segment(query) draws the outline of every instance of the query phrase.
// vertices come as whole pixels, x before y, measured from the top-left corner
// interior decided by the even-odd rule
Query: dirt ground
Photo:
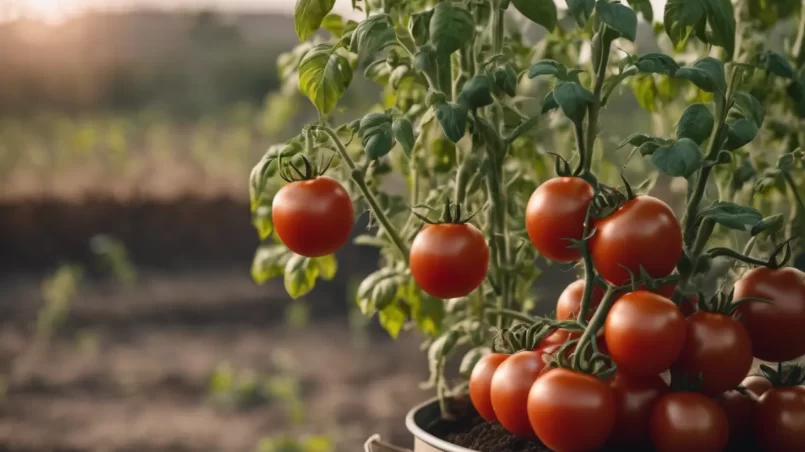
[[[329,435],[338,451],[356,451],[373,432],[401,445],[411,446],[403,421],[408,408],[431,396],[417,387],[426,378],[424,358],[417,348],[419,338],[410,334],[395,342],[372,327],[363,340],[349,329],[347,316],[337,310],[325,309],[311,318],[312,327],[298,330],[283,325],[286,300],[279,285],[256,287],[243,271],[141,275],[139,286],[130,290],[111,284],[97,284],[83,288],[69,318],[48,349],[38,354],[30,351],[37,309],[42,303],[37,279],[17,278],[0,282],[0,361],[3,375],[8,375],[7,392],[0,408],[0,451],[253,451],[262,437],[283,434],[298,438],[308,434]],[[286,403],[266,403],[244,409],[228,409],[209,402],[206,388],[215,366],[227,360],[236,370],[251,369],[259,375],[273,375],[281,362],[284,372],[301,381],[305,419],[299,424],[291,423]],[[333,305],[325,289],[315,299],[316,304]]]

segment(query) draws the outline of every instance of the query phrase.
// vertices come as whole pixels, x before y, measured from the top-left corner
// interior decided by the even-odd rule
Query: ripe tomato
[[[587,182],[580,178],[574,177],[558,177],[547,181],[539,186],[533,193],[528,203],[525,218],[527,232],[534,247],[543,255],[550,259],[560,262],[570,262],[581,258],[581,251],[577,248],[568,248],[571,242],[565,239],[581,240],[584,232],[584,223],[589,205],[594,195],[594,190]]]
[[[650,420],[650,433],[653,444],[657,452],[711,452],[724,450],[728,443],[728,425],[727,416],[719,405],[712,399],[702,394],[687,392],[668,393],[655,403]]]
[[[775,270],[763,267],[759,267],[749,271],[735,283],[734,299],[738,299],[751,297],[769,300],[771,304],[756,302],[743,303],[737,309],[752,341],[754,357],[762,360],[776,362],[793,360],[805,354],[805,337],[802,333],[802,325],[805,325],[805,272],[789,267]]]
[[[539,439],[549,448],[559,451],[595,451],[604,444],[612,431],[615,423],[616,408],[615,397],[612,390],[607,383],[594,376],[563,368],[556,368],[547,372],[535,382],[528,395],[527,408],[530,424]]]
[[[658,199],[648,196],[639,196],[626,203],[610,216],[595,221],[595,232],[590,241],[591,256],[595,267],[603,278],[612,284],[619,285],[627,283],[630,279],[628,270],[639,276],[641,265],[653,279],[667,276],[673,271],[682,254],[682,234],[679,222],[668,205]]]
[[[610,383],[616,400],[616,420],[614,429],[610,437],[611,444],[623,447],[638,447],[648,445],[650,441],[649,428],[652,409],[657,400],[668,392],[668,385],[658,374],[646,377],[637,377],[618,371]]]
[[[512,355],[501,364],[492,376],[490,395],[493,409],[499,423],[510,432],[516,436],[526,439],[534,439],[534,434],[528,419],[527,404],[528,394],[534,382],[546,365],[541,352],[527,351],[521,351]]]
[[[481,358],[476,364],[470,376],[469,385],[470,398],[473,405],[481,416],[489,422],[493,422],[497,419],[492,406],[490,393],[492,377],[497,369],[510,355],[498,353],[491,353]]]
[[[293,252],[306,257],[319,257],[331,254],[341,248],[349,239],[354,221],[353,205],[349,195],[342,185],[329,177],[322,176],[314,179],[298,181],[287,184],[278,191],[272,202],[272,219],[275,231],[284,245]]]
[[[579,314],[585,286],[585,279],[580,279],[567,286],[558,299],[556,313],[556,319],[561,321],[576,319]],[[599,286],[595,286],[593,290],[587,321],[591,318],[602,299],[604,295],[604,290]]]
[[[733,389],[747,376],[753,363],[752,344],[745,328],[737,319],[722,314],[700,311],[685,319],[687,330],[682,351],[673,367],[691,377],[702,376],[702,392],[714,395]]]
[[[647,376],[658,374],[669,368],[679,355],[684,343],[686,332],[685,319],[676,305],[669,299],[647,291],[637,291],[626,294],[613,304],[605,322],[604,335],[609,353],[616,364],[625,371],[634,375]]]
[[[750,395],[745,395],[736,390],[725,391],[718,399],[718,401],[727,415],[729,427],[729,431],[730,443],[739,444],[749,440],[753,430],[752,426],[754,413],[758,399],[771,387],[771,383],[766,378],[758,376],[751,376],[744,379],[741,384],[747,389]]]
[[[760,397],[755,411],[753,423],[758,443],[764,450],[778,452],[798,452],[805,451],[805,387],[801,386],[793,387],[779,387],[770,389]]]
[[[467,224],[441,224],[429,225],[420,231],[413,242],[410,253],[410,266],[414,280],[422,290],[434,297],[444,299],[461,297],[470,293],[480,286],[487,274],[489,262],[489,248],[482,233],[473,225]]]

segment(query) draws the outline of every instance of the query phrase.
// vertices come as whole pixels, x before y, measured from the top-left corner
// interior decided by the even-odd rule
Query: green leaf
[[[361,283],[358,288],[356,295],[356,302],[363,314],[367,316],[372,316],[378,310],[383,309],[397,299],[400,280],[399,274],[395,270],[387,268],[383,268],[367,276]]]
[[[433,105],[436,117],[446,137],[456,144],[465,134],[468,113],[468,109],[460,104],[441,102]]]
[[[706,19],[706,13],[705,6],[701,0],[667,0],[664,12],[664,25],[665,31],[677,49],[681,49],[694,32],[694,27],[702,21]]]
[[[370,159],[377,159],[382,157],[389,153],[393,147],[394,143],[392,132],[392,120],[384,113],[373,112],[368,114],[361,119],[359,130],[365,152]]]
[[[577,121],[583,118],[589,104],[595,102],[595,96],[588,90],[578,83],[572,82],[562,82],[556,86],[553,91],[555,100],[566,116],[572,120]]]
[[[494,100],[491,93],[491,84],[488,76],[481,74],[475,76],[465,83],[457,98],[457,102],[468,109],[475,109],[484,107],[492,104]]]
[[[651,160],[652,164],[665,174],[672,177],[688,177],[695,173],[702,166],[703,155],[697,144],[692,140],[688,138],[681,138],[675,143],[658,147],[651,155]]]
[[[646,22],[651,23],[653,22],[653,9],[650,0],[627,0],[630,6],[637,12],[643,15]]]
[[[364,77],[372,81],[381,85],[387,84],[389,80],[391,72],[390,68],[386,62],[386,58],[377,60],[369,64],[364,70]]]
[[[647,73],[655,73],[673,76],[680,67],[674,59],[667,55],[659,53],[649,53],[639,57],[634,64],[640,72]]]
[[[251,269],[251,275],[256,284],[260,285],[264,284],[268,280],[283,274],[287,262],[292,254],[284,245],[278,244],[272,245],[265,245],[258,248],[254,256]]]
[[[794,69],[785,57],[774,51],[766,50],[768,51],[763,52],[758,55],[758,66],[768,72],[787,79],[793,79],[796,73]]]
[[[717,93],[724,97],[727,88],[723,62],[711,57],[705,57],[695,62],[692,67],[683,67],[676,71],[675,76],[685,79],[691,82],[699,88],[706,92]]]
[[[559,105],[555,99],[553,91],[549,91],[546,95],[543,100],[541,110],[541,114],[544,114],[552,110],[559,108]]]
[[[759,100],[755,96],[743,91],[737,91],[733,96],[735,103],[733,107],[741,116],[753,119],[758,128],[762,127],[764,120],[764,110]]]
[[[684,111],[677,125],[677,139],[689,138],[699,145],[703,143],[710,135],[714,126],[715,121],[712,114],[705,104],[693,104]]]
[[[637,24],[637,18],[636,14],[631,8],[619,3],[611,3],[607,0],[598,0],[595,6],[595,10],[598,18],[611,29],[615,31],[622,37],[632,41],[636,40]]]
[[[618,150],[627,144],[629,144],[635,147],[639,147],[648,142],[657,140],[659,139],[645,134],[635,133],[626,138],[617,146]]]
[[[474,36],[475,30],[474,22],[469,11],[463,8],[447,2],[437,4],[433,11],[433,15],[429,24],[429,30],[430,40],[437,52],[442,55],[448,55],[468,45],[472,42]]]
[[[533,78],[544,75],[555,75],[562,80],[567,73],[567,69],[565,65],[554,60],[548,59],[543,59],[532,65],[528,73],[529,78]]]
[[[732,229],[748,231],[759,223],[763,218],[761,213],[756,209],[748,206],[735,204],[734,203],[719,201],[712,206],[701,211],[700,216],[708,218],[724,226]]]
[[[777,168],[784,172],[788,172],[793,169],[794,161],[794,155],[791,153],[786,153],[781,155],[777,162]]]
[[[354,30],[358,24],[352,20],[344,21],[343,17],[338,14],[331,13],[324,17],[320,27],[323,28],[338,38],[343,37],[345,33]]]
[[[511,97],[516,97],[517,91],[518,74],[509,64],[495,69],[492,73],[492,80],[499,89]]]
[[[264,191],[270,176],[271,166],[277,156],[270,152],[266,152],[259,162],[253,168],[250,173],[249,183],[250,205],[250,209],[253,215],[262,204],[262,200],[265,194]]]
[[[732,4],[731,0],[705,0],[706,4],[708,21],[712,33],[708,35],[708,40],[714,45],[719,46],[725,49],[727,61],[731,60],[735,50],[736,28],[736,23]]]
[[[657,88],[654,82],[653,76],[649,75],[645,75],[641,76],[637,76],[631,81],[631,85],[636,98],[641,107],[646,110],[652,112],[656,111],[657,107],[656,103],[657,93]]]
[[[387,14],[376,14],[361,22],[353,32],[350,44],[350,50],[360,56],[367,55],[379,51],[388,45],[396,42],[396,38],[392,18]]]
[[[760,235],[763,237],[767,237],[781,231],[785,224],[785,219],[783,214],[777,214],[770,216],[762,219],[762,220],[752,227],[750,232],[752,236],[756,236]]]
[[[392,338],[396,339],[404,326],[407,319],[406,313],[395,303],[392,303],[379,311],[379,321],[381,325],[389,334]]]
[[[595,0],[566,0],[568,10],[579,26],[583,27],[589,19],[592,14],[595,7]]]
[[[409,155],[413,149],[416,140],[414,135],[413,126],[410,120],[404,117],[399,117],[392,122],[392,129],[393,135],[396,140],[400,144],[407,155]]]
[[[723,149],[730,150],[735,150],[751,142],[758,135],[758,127],[753,119],[745,118],[741,118],[729,125],[728,137]]]
[[[256,209],[252,215],[252,224],[258,233],[260,240],[265,240],[273,231],[273,226],[271,210],[271,205],[263,204]]]
[[[337,261],[334,254],[316,258],[313,259],[313,263],[318,267],[318,276],[322,279],[327,280],[331,280],[335,277],[337,270]]]
[[[319,267],[313,264],[313,259],[294,254],[287,261],[284,271],[284,281],[286,290],[292,299],[297,299],[309,293],[315,286],[316,279],[319,274]]]
[[[315,31],[319,29],[323,20],[334,7],[335,0],[297,0],[294,12],[294,22],[296,34],[301,41],[305,41],[311,37]]]
[[[430,38],[430,34],[429,29],[434,10],[428,10],[424,12],[412,14],[409,23],[409,30],[411,33],[417,46],[422,46],[429,42]]]
[[[405,297],[411,307],[411,315],[416,322],[420,330],[426,334],[433,335],[438,334],[441,329],[443,319],[445,315],[445,303],[441,300],[421,292],[412,281],[408,286]]]
[[[314,47],[302,58],[299,68],[299,88],[302,93],[307,96],[322,115],[327,115],[334,110],[338,101],[343,95],[352,80],[352,69],[348,59],[338,53],[330,46],[323,43]]]
[[[543,26],[549,31],[553,31],[557,23],[557,9],[553,0],[513,0],[512,2],[515,8],[524,16],[533,22]]]

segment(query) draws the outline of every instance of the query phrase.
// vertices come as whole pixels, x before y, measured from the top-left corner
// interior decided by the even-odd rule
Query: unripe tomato
[[[557,177],[549,180],[540,185],[533,193],[528,203],[525,217],[527,233],[534,247],[544,256],[558,262],[571,262],[581,258],[581,251],[577,248],[570,248],[571,243],[568,239],[579,240],[583,238],[584,226],[587,211],[594,194],[593,188],[583,179],[576,177]]]
[[[737,310],[751,338],[753,354],[758,359],[775,362],[792,360],[805,355],[805,335],[802,330],[805,320],[805,273],[794,268],[770,269],[762,266],[749,271],[735,283],[734,299],[739,299],[752,297],[771,301],[771,303],[752,302],[742,303]]]
[[[650,431],[652,442],[657,452],[710,452],[723,451],[728,443],[728,425],[727,416],[719,405],[712,399],[702,394],[687,392],[678,392],[665,395],[656,402],[652,411],[650,422]]]
[[[595,376],[563,368],[556,368],[547,372],[536,381],[528,394],[527,411],[531,426],[539,439],[549,448],[559,451],[594,451],[604,445],[611,433],[615,424],[616,408],[615,396],[608,384]]]
[[[745,328],[736,318],[722,314],[700,311],[685,319],[687,330],[683,348],[676,363],[673,367],[691,377],[702,376],[702,391],[711,395],[716,395],[735,388],[748,375],[753,362],[751,341]]]
[[[605,322],[604,335],[609,353],[618,367],[633,375],[646,376],[655,375],[667,370],[679,355],[684,343],[686,332],[685,319],[678,308],[671,300],[648,291],[637,291],[626,294],[613,304]]]
[[[595,268],[604,279],[613,284],[620,285],[627,283],[630,279],[629,271],[639,276],[641,265],[652,278],[661,278],[669,275],[674,269],[682,254],[682,237],[681,226],[670,207],[658,199],[648,196],[639,196],[627,202],[612,214],[595,222],[594,226],[596,231],[589,243],[592,258]]]
[[[535,435],[528,418],[527,402],[529,391],[546,365],[541,352],[527,351],[521,351],[512,355],[500,364],[492,378],[490,395],[493,409],[499,423],[507,430],[516,436],[525,439],[532,439]]]
[[[468,223],[462,224],[445,223],[427,226],[419,232],[413,242],[410,252],[410,266],[413,277],[419,287],[431,296],[444,299],[461,297],[467,295],[479,287],[486,277],[489,263],[489,248],[482,233],[474,226]]]
[[[624,372],[618,371],[610,383],[616,400],[616,422],[609,443],[616,446],[632,448],[642,447],[650,444],[650,419],[653,407],[657,400],[668,392],[668,384],[658,375],[653,375],[646,377],[638,377],[630,375]]]
[[[340,183],[326,176],[321,176],[314,179],[298,181],[287,184],[278,191],[272,202],[272,219],[276,233],[285,246],[293,252],[306,257],[319,257],[331,254],[341,248],[349,240],[354,220],[353,204],[348,193]]]
[[[490,353],[479,360],[474,367],[469,380],[469,388],[470,398],[474,407],[483,418],[490,422],[497,420],[491,402],[491,397],[490,393],[492,377],[497,369],[510,355],[498,353]]]
[[[800,386],[780,387],[769,389],[760,397],[755,411],[753,424],[757,439],[758,445],[766,451],[783,452],[800,452],[805,451],[805,387]]]

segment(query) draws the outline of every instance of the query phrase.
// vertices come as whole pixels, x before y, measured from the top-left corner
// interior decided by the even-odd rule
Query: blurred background
[[[304,300],[290,301],[279,279],[258,287],[250,278],[250,264],[259,240],[250,222],[247,182],[249,172],[268,146],[286,139],[317,115],[305,98],[274,94],[296,89],[295,80],[285,84],[276,65],[277,56],[298,44],[292,20],[293,0],[0,0],[0,451],[355,451],[374,432],[399,445],[411,445],[403,420],[408,409],[432,395],[418,388],[426,376],[426,363],[415,334],[404,334],[396,342],[357,311],[353,298],[358,282],[376,267],[374,248],[350,246],[339,252],[339,272],[334,281],[322,282]],[[650,125],[652,116],[641,113],[635,97],[628,93],[604,120],[622,136]],[[379,87],[358,76],[340,105],[360,115],[379,98]],[[557,268],[541,290],[548,307],[574,274]],[[641,24],[639,48],[645,52],[657,48],[649,24]],[[350,16],[350,0],[337,0],[335,12]]]

